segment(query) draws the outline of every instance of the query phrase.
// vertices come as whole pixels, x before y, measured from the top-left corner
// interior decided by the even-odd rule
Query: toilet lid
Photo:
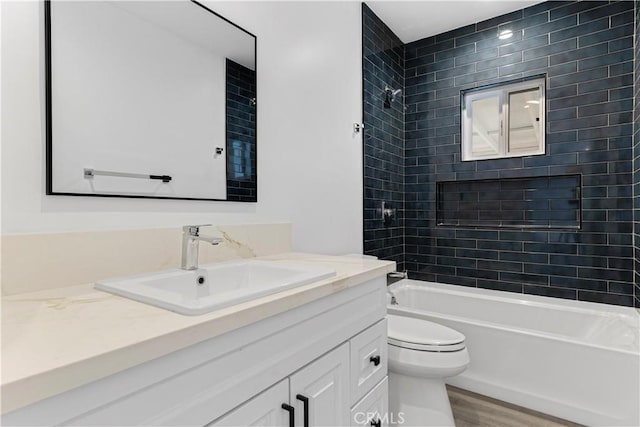
[[[464,348],[465,336],[459,332],[452,329],[427,320],[395,315],[388,315],[388,338],[389,344],[404,348],[427,351],[457,351]]]

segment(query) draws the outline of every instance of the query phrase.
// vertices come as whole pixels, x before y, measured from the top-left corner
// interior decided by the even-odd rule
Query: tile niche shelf
[[[437,226],[545,229],[570,229],[577,230],[581,228],[581,174],[552,176],[479,180],[449,181],[437,182]]]

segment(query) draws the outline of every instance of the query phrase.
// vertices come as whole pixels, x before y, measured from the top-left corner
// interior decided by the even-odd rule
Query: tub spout
[[[399,279],[407,279],[408,277],[408,273],[407,271],[401,272],[395,271],[387,274],[388,278]]]
[[[402,272],[395,271],[387,274],[387,285],[390,285],[398,281],[409,278],[408,277],[408,273],[406,271]]]

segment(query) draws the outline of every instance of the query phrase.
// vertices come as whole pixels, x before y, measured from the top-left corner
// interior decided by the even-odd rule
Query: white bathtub
[[[412,280],[403,280],[390,286],[389,290],[395,295],[399,305],[388,305],[388,312],[426,319],[454,328],[464,334],[471,359],[470,365],[464,373],[449,380],[450,384],[488,396],[586,425],[611,426],[640,426],[640,347],[639,340],[640,316],[635,309],[615,306],[448,285]]]

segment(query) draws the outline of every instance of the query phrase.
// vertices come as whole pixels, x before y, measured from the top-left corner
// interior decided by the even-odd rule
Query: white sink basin
[[[186,315],[197,315],[275,293],[334,276],[336,271],[322,268],[309,268],[265,261],[251,260],[241,260],[229,262],[205,265],[196,270],[173,269],[154,273],[100,281],[95,284],[95,288]]]

